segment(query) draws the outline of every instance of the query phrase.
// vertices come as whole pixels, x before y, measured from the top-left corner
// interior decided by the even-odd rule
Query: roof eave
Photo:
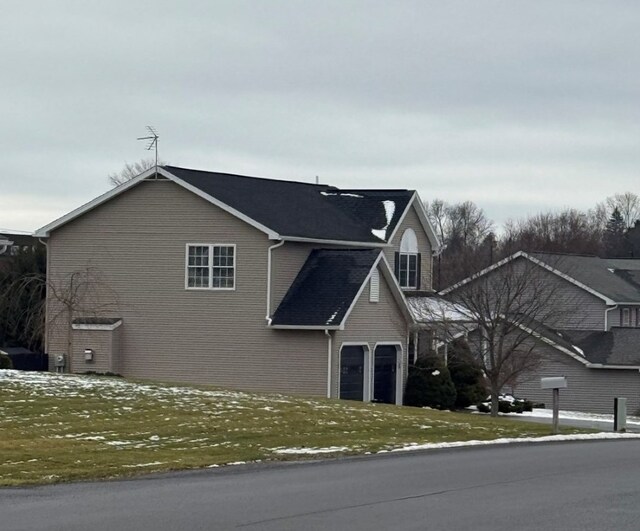
[[[345,245],[358,247],[381,248],[390,247],[390,243],[380,242],[364,242],[358,241],[338,240],[293,236],[279,235],[278,239],[295,242],[310,243],[318,243],[332,245]]]
[[[268,328],[276,329],[291,330],[315,330],[319,331],[328,330],[342,330],[345,328],[341,325],[297,325],[269,324]]]

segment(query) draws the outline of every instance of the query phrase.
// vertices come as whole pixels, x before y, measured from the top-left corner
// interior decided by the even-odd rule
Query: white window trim
[[[184,280],[184,284],[185,290],[194,291],[235,291],[237,286],[237,248],[236,244],[228,243],[188,243],[185,245]],[[214,287],[210,285],[209,287],[190,287],[188,284],[189,262],[189,248],[193,246],[208,247],[210,254],[210,265],[208,266],[209,270],[209,281],[212,282],[211,273],[213,266],[213,247],[232,247],[234,250],[234,256],[233,275],[234,283],[233,287]]]
[[[405,362],[404,357],[404,349],[401,341],[381,341],[375,343],[372,351],[371,352],[371,397],[373,397],[374,369],[375,369],[375,351],[378,346],[396,346],[396,405],[402,405],[403,393],[403,382],[404,366]]]

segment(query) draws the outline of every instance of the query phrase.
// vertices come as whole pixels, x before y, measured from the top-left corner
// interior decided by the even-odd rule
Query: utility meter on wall
[[[56,355],[55,358],[54,363],[55,367],[64,367],[65,365],[65,355],[63,354],[59,354],[61,355]]]

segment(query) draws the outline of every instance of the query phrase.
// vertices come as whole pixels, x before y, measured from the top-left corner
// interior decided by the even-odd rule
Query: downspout
[[[331,334],[327,328],[324,332],[328,339],[328,357],[327,362],[328,366],[327,373],[327,398],[331,398],[331,384],[332,362],[332,338]]]
[[[620,305],[616,304],[613,306],[605,310],[604,329],[605,332],[608,331],[608,313],[613,310],[617,309],[619,306]]]
[[[268,248],[267,278],[267,284],[266,307],[266,317],[267,325],[270,326],[272,321],[271,314],[271,287],[272,255],[272,251],[280,246],[284,245],[285,241],[286,240],[282,240],[278,243],[273,245]]]

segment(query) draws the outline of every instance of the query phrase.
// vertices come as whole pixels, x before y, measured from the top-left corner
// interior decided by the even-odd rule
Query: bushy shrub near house
[[[430,356],[419,359],[415,365],[409,367],[408,377],[405,392],[404,405],[420,407],[429,407],[439,409],[454,409],[456,398],[456,390],[448,369],[435,357]]]
[[[455,404],[456,408],[465,408],[478,403],[484,400],[488,393],[485,379],[481,370],[473,358],[466,343],[461,341],[457,341],[452,343],[450,351],[448,367],[457,395]]]
[[[0,354],[0,369],[12,369],[13,365],[11,360],[8,355],[4,354]]]

